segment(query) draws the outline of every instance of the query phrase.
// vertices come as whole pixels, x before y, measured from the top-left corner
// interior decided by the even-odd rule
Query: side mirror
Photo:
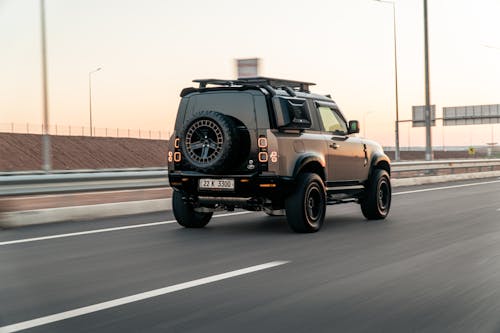
[[[349,121],[349,125],[348,134],[358,133],[360,132],[359,123],[357,120],[351,120],[353,121]]]

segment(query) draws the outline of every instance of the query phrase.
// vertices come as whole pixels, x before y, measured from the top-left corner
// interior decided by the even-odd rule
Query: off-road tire
[[[299,233],[310,233],[318,231],[321,227],[324,221],[326,210],[326,194],[324,184],[320,176],[314,173],[302,173],[297,177],[295,191],[285,201],[286,214],[288,223],[292,230]]]
[[[195,114],[186,122],[181,131],[181,147],[182,155],[186,163],[195,170],[207,173],[226,170],[233,166],[238,159],[239,153],[239,135],[236,122],[230,117],[215,111],[200,111]]]
[[[173,212],[176,219],[179,224],[184,227],[189,228],[202,228],[206,226],[209,222],[213,214],[212,212],[206,213],[195,212],[193,206],[185,202],[182,198],[182,193],[179,191],[173,190],[172,201]]]
[[[371,220],[385,219],[389,213],[391,202],[392,189],[391,188],[390,178],[386,170],[379,169],[375,169],[372,174],[365,187],[366,193],[360,202],[362,213],[366,219]]]

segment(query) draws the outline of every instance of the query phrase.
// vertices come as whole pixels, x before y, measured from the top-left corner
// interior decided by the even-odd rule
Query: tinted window
[[[286,124],[290,123],[296,126],[304,128],[310,127],[311,123],[308,112],[307,108],[307,104],[305,99],[280,98],[281,109],[283,110],[284,114],[284,121]]]
[[[308,120],[308,115],[306,109],[306,105],[305,100],[293,99],[287,99],[289,100],[282,99],[282,103],[283,109],[288,111],[289,114],[291,119],[303,119]]]
[[[334,110],[329,107],[323,106],[318,106],[318,110],[324,130],[329,132],[333,132],[337,134],[347,134],[347,126],[345,122]]]
[[[190,118],[196,113],[202,111],[216,111],[226,115],[231,116],[243,122],[246,127],[256,129],[256,117],[254,109],[254,100],[252,94],[244,92],[215,92],[213,93],[207,93],[191,96],[188,103],[187,110],[184,120],[185,121]]]

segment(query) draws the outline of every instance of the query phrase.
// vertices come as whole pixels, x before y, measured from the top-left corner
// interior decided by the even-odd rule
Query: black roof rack
[[[288,91],[294,89],[292,90],[299,91],[309,93],[309,86],[315,85],[315,83],[309,82],[298,81],[265,77],[257,77],[241,78],[234,80],[208,79],[203,79],[193,80],[193,82],[199,83],[199,88],[206,88],[207,84],[219,85],[222,86],[248,86],[267,87],[271,87],[275,89],[283,88]]]

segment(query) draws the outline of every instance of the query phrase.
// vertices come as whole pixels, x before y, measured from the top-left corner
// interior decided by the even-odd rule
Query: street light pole
[[[430,88],[429,65],[429,56],[428,33],[428,19],[427,4],[427,0],[424,0],[424,29],[425,61],[425,98],[426,102],[425,107],[425,116],[426,138],[426,147],[425,158],[428,162],[433,159],[432,147],[431,138],[431,118],[430,95]]]
[[[397,58],[397,41],[396,18],[396,10],[394,1],[374,0],[376,1],[391,4],[393,9],[393,32],[394,54],[394,62],[395,84],[395,108],[396,112],[395,131],[395,160],[398,161],[400,160],[400,152],[399,129],[399,113],[398,90],[398,81]]]
[[[91,75],[96,72],[101,70],[101,66],[93,71],[90,71],[89,74],[89,106],[90,124],[90,136],[93,136],[93,129],[92,112],[92,98],[91,79]]]
[[[43,108],[43,118],[42,153],[42,169],[47,172],[51,170],[51,146],[49,132],[48,100],[47,83],[47,72],[46,49],[46,42],[45,19],[45,4],[44,0],[40,0],[41,30],[41,50],[42,64]]]
[[[491,128],[491,149],[498,143],[494,142],[494,126],[492,123]],[[495,46],[491,45],[483,44],[483,46],[491,49],[500,50],[500,47]]]

